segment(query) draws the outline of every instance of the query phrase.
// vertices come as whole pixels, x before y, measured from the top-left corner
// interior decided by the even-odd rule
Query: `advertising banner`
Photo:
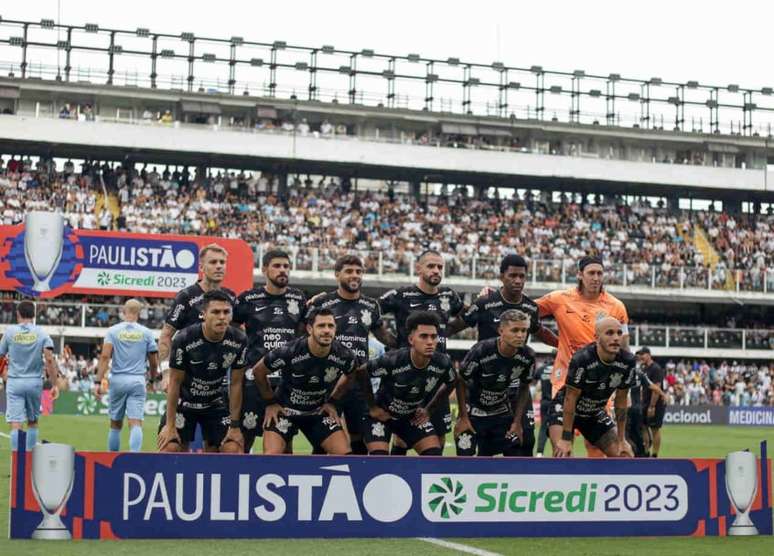
[[[731,468],[733,501],[726,492],[726,459],[667,460],[498,458],[270,456],[241,455],[74,452],[71,446],[59,444],[36,445],[32,453],[13,453],[10,534],[11,538],[332,538],[355,537],[611,536],[726,535],[738,510],[744,519],[748,513],[759,534],[772,534],[771,465],[763,443],[760,460],[747,451]]]
[[[58,415],[108,415],[109,403],[109,395],[104,395],[99,401],[92,392],[80,392],[66,391],[60,393],[58,398],[53,403],[53,409],[51,413]],[[146,417],[153,416],[160,416],[166,411],[166,396],[162,393],[149,393],[147,397],[144,408]]]
[[[728,424],[728,408],[724,406],[709,405],[693,406],[673,405],[675,406],[667,406],[664,416],[664,425],[679,424],[683,424],[722,425]]]
[[[229,263],[223,285],[238,293],[253,286],[253,254],[248,244],[242,240],[200,236],[164,235],[73,229],[65,225],[60,213],[31,212],[27,214],[24,224],[13,226],[0,226],[0,291],[14,290],[29,296],[51,298],[66,294],[135,295],[150,297],[173,297],[177,291],[196,282],[199,277],[199,250],[206,245],[215,243],[223,247],[229,253]]]

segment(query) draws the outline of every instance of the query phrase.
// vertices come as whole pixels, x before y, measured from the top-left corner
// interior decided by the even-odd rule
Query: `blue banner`
[[[33,466],[32,455],[21,451],[12,459],[11,538],[30,538],[43,520],[38,501],[44,499],[50,513],[66,500],[62,525],[73,538],[265,538],[568,536],[619,536],[724,535],[735,517],[725,488],[725,464],[723,460],[594,460],[590,459],[265,456],[77,452],[68,459],[47,455],[47,461]],[[770,463],[763,449],[753,468],[758,477],[755,499],[750,501],[750,516],[761,534],[772,534]],[[73,480],[70,494],[64,492],[70,476]]]

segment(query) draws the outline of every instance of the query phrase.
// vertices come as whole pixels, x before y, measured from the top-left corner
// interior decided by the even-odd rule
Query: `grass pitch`
[[[63,555],[93,556],[138,554],[191,555],[254,555],[258,552],[267,552],[275,556],[290,554],[383,555],[408,554],[439,555],[460,552],[413,539],[327,540],[259,540],[163,541],[153,540],[131,541],[78,541],[59,543],[40,541],[14,541],[0,539],[0,555]],[[709,538],[631,538],[555,539],[508,538],[468,539],[446,539],[469,548],[499,554],[573,555],[617,555],[650,554],[683,556],[715,554],[766,555],[774,555],[774,537],[742,538]],[[770,449],[774,452],[774,427],[734,427],[674,425],[664,429],[661,453],[662,457],[724,457],[730,451],[749,448],[756,452],[760,440],[768,440]],[[106,450],[108,422],[104,417],[59,416],[42,416],[40,437],[47,440],[72,444],[79,450]],[[8,529],[9,469],[9,439],[0,436],[0,529],[4,537]],[[145,421],[144,449],[151,452],[155,447],[156,419]],[[310,453],[310,447],[301,437],[294,441],[296,453]],[[124,430],[121,447],[128,447],[128,431]],[[576,441],[576,448],[583,452],[582,444]],[[447,453],[453,452],[453,447],[447,446]]]

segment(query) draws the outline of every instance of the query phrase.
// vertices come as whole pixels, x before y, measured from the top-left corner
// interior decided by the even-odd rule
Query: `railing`
[[[645,345],[651,347],[713,349],[758,350],[774,350],[774,329],[740,329],[705,327],[701,326],[693,327],[664,325],[638,324],[629,327],[631,345],[638,346]],[[37,301],[36,306],[36,321],[39,325],[106,328],[120,322],[120,311],[122,305],[108,304],[49,302]],[[140,317],[140,322],[152,329],[161,329],[168,306],[162,304],[145,307]],[[15,301],[0,302],[0,324],[11,324],[15,322]],[[475,330],[468,328],[454,338],[476,340]],[[547,321],[543,324],[556,332],[556,326],[553,321]]]
[[[704,267],[669,267],[661,265],[611,263],[606,265],[605,283],[609,286],[683,290],[692,289],[712,291],[769,293],[774,291],[774,269],[751,269],[743,270],[711,269]],[[383,251],[289,246],[285,250],[290,254],[292,269],[297,271],[326,272],[332,271],[336,258],[345,254],[359,255],[364,262],[366,274],[382,277],[398,276],[412,278],[417,254],[408,252],[389,254]],[[482,257],[475,255],[468,259],[445,253],[445,277],[488,281],[497,279],[501,257]],[[561,260],[533,260],[528,270],[527,281],[533,285],[568,286],[576,283],[576,260],[565,259]],[[261,244],[254,248],[256,265],[259,265],[267,245]],[[728,273],[732,273],[734,287],[728,290],[726,278]]]

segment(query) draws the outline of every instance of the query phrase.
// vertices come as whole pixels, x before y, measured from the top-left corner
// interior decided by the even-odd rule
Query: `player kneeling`
[[[628,392],[633,382],[636,365],[634,355],[620,349],[623,334],[621,322],[611,317],[604,317],[595,323],[596,341],[577,351],[570,361],[566,383],[553,399],[548,416],[549,433],[554,449],[554,457],[567,457],[571,455],[574,429],[578,429],[587,441],[601,450],[609,457],[633,457],[632,450],[625,438]],[[614,390],[615,394],[614,406],[616,418],[615,425],[605,408]]]
[[[354,369],[355,354],[341,343],[334,341],[336,326],[334,315],[329,309],[313,309],[308,315],[306,328],[308,336],[298,339],[272,351],[259,361],[254,370],[255,381],[267,407],[264,421],[263,450],[265,454],[282,454],[291,440],[300,430],[313,446],[319,446],[326,454],[343,455],[351,453],[349,441],[334,405],[349,387],[349,378]],[[279,371],[280,379],[276,393],[272,391],[267,378],[268,374]]]
[[[392,433],[396,434],[421,456],[442,455],[443,450],[436,431],[429,417],[442,401],[448,398],[456,380],[450,357],[446,354],[436,352],[440,322],[435,314],[428,312],[414,312],[406,319],[409,347],[392,351],[359,367],[358,374],[369,404],[369,415],[365,429],[366,446],[370,455],[387,455]],[[375,398],[370,385],[371,378],[380,380]],[[436,391],[428,405],[423,405],[428,395]]]
[[[536,359],[533,350],[525,345],[530,326],[530,317],[520,310],[510,309],[501,314],[497,337],[484,340],[475,344],[463,361],[460,371],[460,380],[456,386],[460,415],[454,430],[457,456],[491,456],[501,453],[505,456],[531,456],[534,442],[534,423],[529,419],[527,408],[531,405],[530,384]],[[509,393],[515,387],[516,397],[510,397]],[[530,441],[526,440],[528,428],[530,433]]]
[[[197,424],[201,426],[205,452],[243,453],[243,438],[239,427],[247,343],[245,334],[240,330],[231,326],[232,306],[230,297],[222,290],[210,290],[204,294],[202,304],[203,322],[189,326],[178,332],[173,339],[170,355],[169,383],[167,391],[167,409],[159,430],[158,447],[161,452],[188,452],[188,444],[193,440]]]

